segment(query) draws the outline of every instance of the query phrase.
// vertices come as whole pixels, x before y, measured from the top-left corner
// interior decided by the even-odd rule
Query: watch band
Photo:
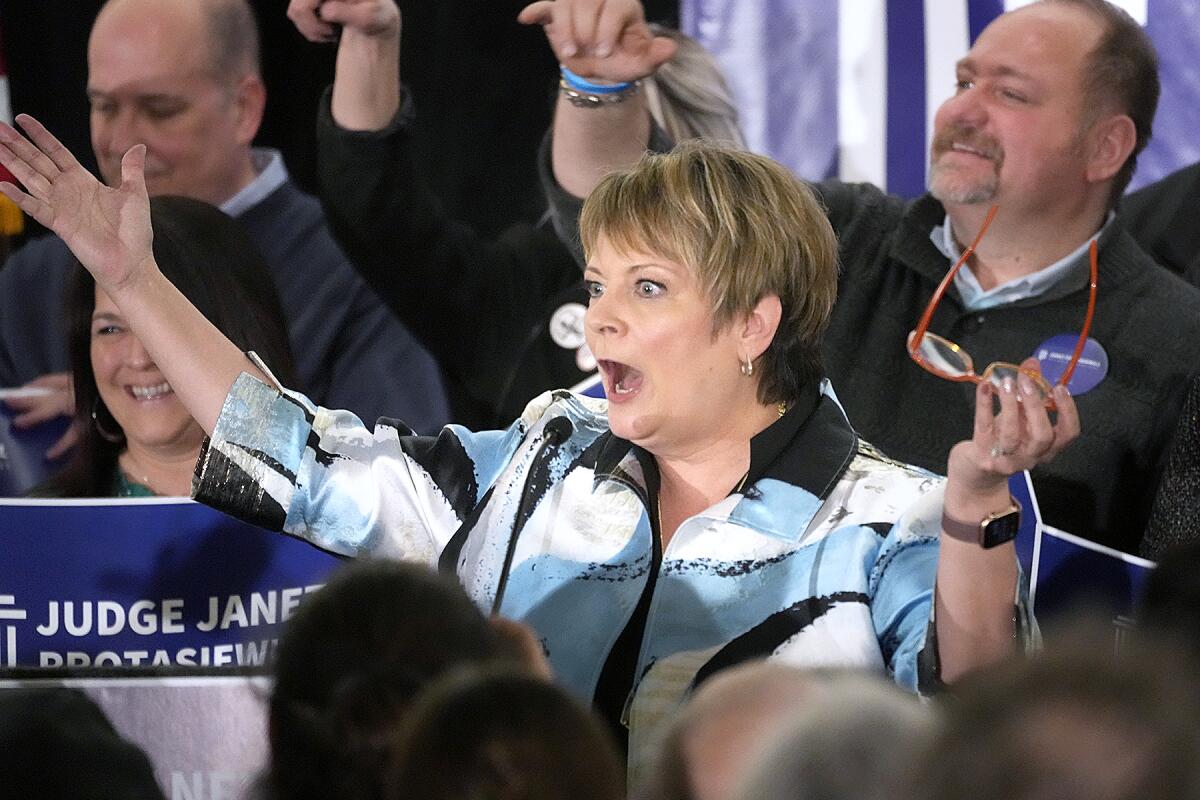
[[[943,532],[951,538],[986,548],[997,546],[1015,538],[1019,527],[1021,506],[1015,499],[1010,498],[1010,505],[1006,508],[987,515],[980,522],[972,523],[957,520],[943,513],[941,522]]]

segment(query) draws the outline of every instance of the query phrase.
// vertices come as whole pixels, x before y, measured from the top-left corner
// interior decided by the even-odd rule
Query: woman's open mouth
[[[604,378],[605,391],[610,400],[619,400],[633,396],[641,388],[643,381],[643,376],[640,371],[626,364],[609,360],[599,360],[598,365]]]

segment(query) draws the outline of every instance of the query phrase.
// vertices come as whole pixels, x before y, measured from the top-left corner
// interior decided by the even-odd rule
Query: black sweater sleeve
[[[485,240],[471,226],[447,218],[415,168],[411,130],[414,106],[407,94],[397,117],[382,131],[358,132],[340,129],[332,119],[328,90],[320,106],[318,122],[318,171],[322,200],[333,232],[365,280],[436,357],[449,378],[481,404],[496,409],[512,385],[513,369],[529,348],[531,331],[544,324],[547,302],[581,280],[578,266],[551,230],[516,223],[495,240]]]

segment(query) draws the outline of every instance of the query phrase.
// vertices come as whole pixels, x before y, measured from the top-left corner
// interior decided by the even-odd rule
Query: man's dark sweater
[[[1119,208],[1119,216],[1138,244],[1160,264],[1178,274],[1193,285],[1200,286],[1200,227],[1197,223],[1197,204],[1200,200],[1200,162],[1176,171],[1162,179],[1124,197]]]
[[[1189,378],[1200,366],[1200,292],[1155,264],[1115,221],[1101,237],[1097,303],[1091,335],[1108,352],[1108,376],[1095,388],[1076,397],[1083,434],[1052,462],[1032,471],[1044,522],[1128,552],[1137,551]],[[942,381],[910,361],[904,343],[950,264],[929,239],[932,229],[944,221],[944,208],[928,194],[910,203],[870,186],[828,182],[817,186],[839,239],[842,268],[838,298],[824,345],[826,368],[853,424],[864,437],[894,457],[944,474],[950,448],[973,433],[974,384]],[[965,312],[952,285],[934,316],[930,329],[963,346],[979,370],[992,361],[1020,362],[1041,344],[1057,334],[1078,335],[1087,307],[1087,288],[1060,292],[976,312]]]
[[[421,179],[414,163],[413,136],[414,105],[408,95],[392,124],[378,132],[357,132],[340,129],[332,119],[327,91],[318,118],[319,174],[330,226],[362,276],[441,363],[457,420],[476,428],[504,427],[521,414],[529,400],[548,389],[571,387],[594,373],[594,364],[580,363],[581,327],[571,330],[560,310],[581,312],[588,301],[579,266],[551,229],[517,223],[490,241],[467,225],[448,218]]]

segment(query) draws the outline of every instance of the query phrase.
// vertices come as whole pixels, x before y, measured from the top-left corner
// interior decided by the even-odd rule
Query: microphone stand
[[[520,530],[527,515],[531,514],[529,490],[531,481],[546,453],[567,439],[573,431],[572,423],[565,417],[554,417],[544,427],[542,433],[542,442],[530,463],[530,468],[525,480],[513,524],[496,590],[495,598],[492,605],[491,614],[496,616],[502,603],[511,569]]]

